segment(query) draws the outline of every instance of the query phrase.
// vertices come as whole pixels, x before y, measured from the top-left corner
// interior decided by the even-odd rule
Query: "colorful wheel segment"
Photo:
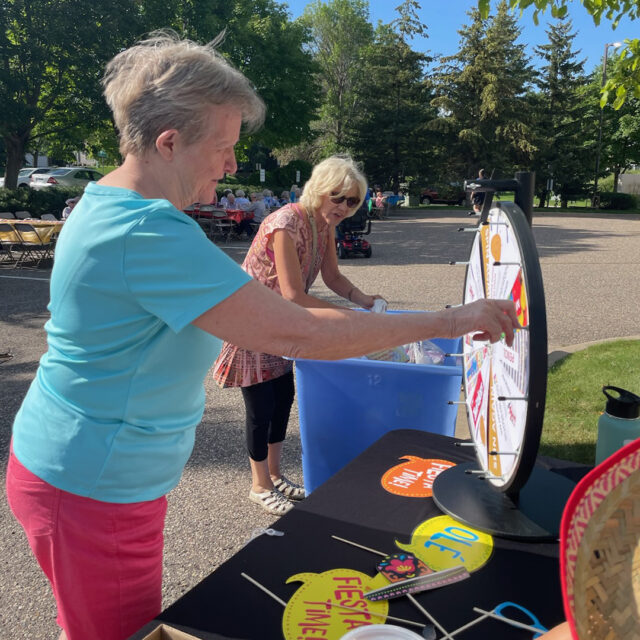
[[[494,344],[474,340],[472,335],[466,335],[463,342],[464,364],[463,379],[468,420],[482,477],[499,489],[511,494],[517,493],[527,481],[536,459],[543,422],[547,368],[547,336],[544,291],[538,255],[531,230],[522,211],[513,203],[505,202],[492,208],[485,220],[481,220],[474,237],[464,285],[464,304],[483,298],[510,299],[514,301],[522,329],[516,331],[511,348],[502,340]]]

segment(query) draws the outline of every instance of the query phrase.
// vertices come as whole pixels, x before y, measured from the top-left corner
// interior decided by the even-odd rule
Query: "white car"
[[[24,168],[19,171],[17,181],[17,187],[27,188],[31,186],[33,180],[33,176],[37,174],[44,174],[56,169],[56,167],[37,167],[39,168],[30,167],[28,168]],[[4,187],[4,177],[0,177],[0,187]]]
[[[32,188],[39,189],[61,186],[68,187],[84,187],[90,182],[100,180],[104,175],[94,169],[83,167],[64,167],[56,169],[45,174],[39,174],[34,176],[31,184]]]

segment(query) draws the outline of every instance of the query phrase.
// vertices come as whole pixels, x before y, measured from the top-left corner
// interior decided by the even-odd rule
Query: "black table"
[[[200,637],[223,637],[245,639],[282,639],[283,607],[242,577],[241,572],[247,573],[285,601],[300,587],[300,583],[285,584],[286,579],[297,573],[318,573],[339,567],[352,569],[374,576],[378,556],[332,539],[336,535],[386,553],[400,552],[394,541],[410,543],[412,531],[425,520],[442,515],[431,498],[400,497],[385,490],[380,481],[383,474],[407,455],[448,460],[457,463],[474,459],[469,447],[454,447],[455,439],[414,430],[397,430],[384,436],[273,525],[283,536],[259,536],[162,613],[156,622],[188,626]],[[564,619],[559,584],[558,543],[525,543],[496,538],[490,560],[469,578],[446,587],[416,594],[416,598],[449,633],[476,618],[473,606],[489,611],[504,601],[515,602],[533,612],[544,626],[550,628]],[[532,639],[532,633],[488,619],[455,636],[456,640],[496,638],[507,640]],[[537,464],[577,481],[588,471],[588,467],[540,456]],[[422,623],[427,621],[406,597],[390,600],[389,614]],[[133,638],[142,638],[145,633],[141,632]]]

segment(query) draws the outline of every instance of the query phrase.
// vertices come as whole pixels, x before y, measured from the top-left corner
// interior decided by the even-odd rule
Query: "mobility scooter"
[[[372,254],[372,248],[369,242],[362,237],[371,233],[371,220],[367,205],[363,204],[356,212],[353,216],[344,219],[336,228],[336,247],[338,258],[344,259],[353,255],[361,254],[366,258],[370,258]]]

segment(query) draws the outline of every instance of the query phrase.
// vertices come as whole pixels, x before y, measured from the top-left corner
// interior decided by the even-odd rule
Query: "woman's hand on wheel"
[[[475,341],[482,341],[486,340],[492,343],[498,342],[503,336],[508,346],[512,345],[514,338],[514,331],[520,327],[514,303],[510,300],[481,299],[465,305],[451,309],[451,317],[450,321],[451,337],[456,337],[471,333]]]

